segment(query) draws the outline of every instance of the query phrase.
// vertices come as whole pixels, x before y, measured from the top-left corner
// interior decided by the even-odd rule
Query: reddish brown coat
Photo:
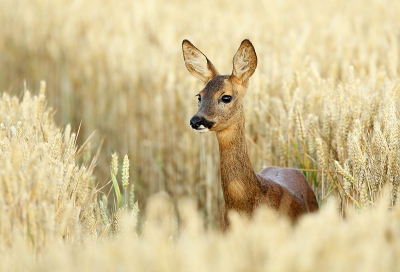
[[[225,204],[221,213],[221,227],[224,231],[229,225],[228,212],[234,210],[244,213],[251,217],[257,206],[266,205],[295,221],[302,214],[319,210],[315,195],[303,174],[297,169],[274,167],[268,167],[256,174],[253,169],[248,155],[245,139],[245,121],[243,107],[243,98],[247,90],[249,79],[256,69],[257,63],[257,57],[251,42],[245,39],[241,44],[233,59],[233,70],[230,76],[221,76],[205,55],[188,41],[184,40],[182,45],[185,64],[190,73],[205,83],[205,88],[199,92],[199,110],[191,120],[191,127],[199,132],[216,131],[220,154],[221,183]]]

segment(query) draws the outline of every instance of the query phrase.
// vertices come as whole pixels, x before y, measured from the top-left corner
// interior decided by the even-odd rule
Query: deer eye
[[[198,99],[198,102],[202,101],[201,100],[201,95],[199,94],[196,95]]]
[[[224,103],[230,103],[232,99],[233,98],[229,95],[224,95],[223,97],[222,95],[221,101]]]

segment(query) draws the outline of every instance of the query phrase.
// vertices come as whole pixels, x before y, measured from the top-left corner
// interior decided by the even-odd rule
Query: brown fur
[[[188,41],[184,39],[182,47],[186,66],[191,73],[206,84],[204,88],[199,94],[201,98],[198,111],[193,118],[200,117],[208,122],[213,124],[209,131],[215,131],[217,136],[220,154],[221,182],[225,204],[221,212],[221,227],[224,231],[229,225],[228,212],[234,210],[244,213],[251,217],[256,207],[266,205],[295,221],[302,214],[318,210],[318,204],[314,194],[304,175],[297,169],[274,167],[268,167],[256,174],[253,169],[248,155],[245,139],[245,123],[243,107],[243,98],[246,92],[250,76],[254,73],[257,65],[257,56],[251,43],[247,40],[243,41],[233,59],[233,73],[229,76],[220,76],[206,56]],[[231,103],[224,103],[221,99],[225,94],[232,97]],[[204,65],[199,68],[199,64]]]

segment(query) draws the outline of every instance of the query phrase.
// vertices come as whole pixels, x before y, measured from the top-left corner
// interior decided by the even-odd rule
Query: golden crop
[[[396,206],[400,173],[399,71],[400,2],[386,0],[266,1],[180,1],[32,0],[0,0],[0,222],[0,254],[6,256],[0,263],[0,270],[23,270],[27,265],[34,270],[115,270],[120,269],[185,271],[192,270],[312,270],[391,271],[396,269],[399,255],[399,211]],[[218,148],[214,134],[198,135],[189,130],[189,119],[196,111],[196,95],[203,86],[186,71],[181,52],[181,40],[188,39],[210,58],[220,73],[229,74],[232,70],[232,57],[241,41],[246,38],[252,41],[258,56],[258,68],[251,79],[245,103],[247,136],[250,156],[256,171],[269,164],[302,169],[317,195],[321,210],[318,214],[306,217],[294,228],[268,211],[262,211],[251,224],[238,219],[232,230],[225,237],[215,232],[221,200]],[[122,208],[107,213],[108,181],[110,177],[110,153],[128,154],[130,161],[129,176],[142,211],[139,237],[131,230],[133,222]],[[105,140],[100,153],[91,161],[83,154],[97,151],[103,136]],[[152,202],[147,200],[157,192],[164,192]],[[114,198],[108,198],[108,208],[115,206]],[[44,79],[48,87],[36,85]],[[96,137],[89,137],[94,130]]]

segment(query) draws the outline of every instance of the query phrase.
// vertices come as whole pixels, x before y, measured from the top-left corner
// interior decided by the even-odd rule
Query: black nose
[[[198,129],[200,127],[202,120],[202,118],[195,116],[191,118],[190,122],[190,126],[194,129]]]

